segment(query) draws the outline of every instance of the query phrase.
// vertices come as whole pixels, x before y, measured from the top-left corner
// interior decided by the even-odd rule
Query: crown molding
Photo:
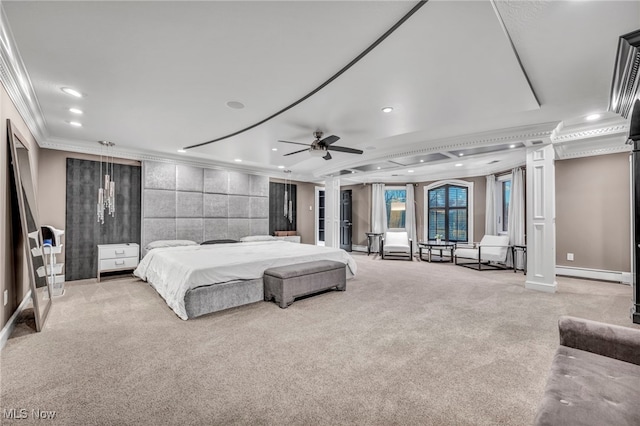
[[[240,166],[233,164],[211,161],[204,161],[180,155],[160,155],[156,153],[128,149],[124,149],[116,145],[109,150],[109,154],[116,158],[132,160],[143,162],[150,161],[183,165],[204,168],[232,171],[276,178],[282,178],[282,170],[267,170],[254,165]],[[85,145],[72,144],[63,139],[57,138],[50,138],[40,144],[41,148],[63,151],[73,153],[80,153],[98,156],[105,155],[106,151],[103,146],[94,141],[87,141]],[[317,181],[304,174],[291,173],[291,179],[303,182],[313,182]]]
[[[45,120],[34,90],[31,81],[14,40],[6,14],[0,1],[0,79],[8,94],[38,145],[48,138]]]
[[[377,155],[357,162],[347,160],[332,164],[316,171],[314,175],[320,179],[345,169],[350,169],[376,163],[388,161],[398,158],[425,154],[440,153],[450,158],[450,161],[455,161],[456,157],[448,154],[449,151],[513,143],[522,143],[526,146],[532,146],[533,142],[551,143],[550,137],[558,125],[558,122],[548,122],[539,124],[522,126],[459,136],[414,143],[404,150],[390,149],[382,151]],[[410,166],[399,166],[395,168],[387,169],[384,171],[406,168]]]

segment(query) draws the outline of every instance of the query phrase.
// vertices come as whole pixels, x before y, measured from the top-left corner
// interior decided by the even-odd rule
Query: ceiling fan
[[[283,156],[288,156],[302,152],[309,151],[312,156],[322,157],[326,160],[330,160],[332,158],[330,153],[327,151],[334,151],[355,154],[363,154],[362,150],[347,147],[333,146],[332,144],[341,139],[338,136],[332,135],[322,139],[323,132],[319,131],[315,131],[314,134],[315,139],[311,144],[307,144],[282,140],[277,141],[280,142],[307,146],[308,148],[286,154]]]

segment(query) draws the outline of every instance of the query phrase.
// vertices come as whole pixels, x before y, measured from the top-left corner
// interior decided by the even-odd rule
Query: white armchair
[[[389,256],[407,258],[407,260],[412,261],[413,259],[413,241],[408,237],[408,233],[405,231],[386,231],[381,241],[381,245],[380,249],[382,260]]]
[[[485,235],[479,243],[473,248],[456,248],[454,252],[454,259],[456,264],[478,270],[483,270],[488,268],[493,269],[506,269],[505,262],[506,262],[509,249],[509,237],[505,235]],[[473,262],[459,262],[458,258],[469,259],[473,259]]]

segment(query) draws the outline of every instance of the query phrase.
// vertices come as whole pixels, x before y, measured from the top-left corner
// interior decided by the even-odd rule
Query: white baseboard
[[[18,316],[24,309],[29,301],[31,300],[31,290],[29,290],[16,310],[9,319],[8,321],[0,332],[0,350],[4,347],[8,339],[13,331],[15,327]]]
[[[352,251],[363,252],[367,252],[367,246],[359,245],[352,245]]]
[[[525,288],[528,289],[538,291],[551,293],[555,293],[557,289],[557,284],[554,280],[554,283],[552,284],[536,282],[527,280],[525,283]]]
[[[562,266],[556,266],[556,275],[568,276],[573,277],[591,279],[604,281],[608,281],[626,284],[631,284],[631,273],[629,272],[612,271],[581,268]]]

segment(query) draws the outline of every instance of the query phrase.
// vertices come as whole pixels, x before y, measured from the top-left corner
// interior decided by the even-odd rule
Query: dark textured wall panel
[[[105,214],[105,224],[100,224],[97,220],[97,195],[100,184],[100,162],[67,158],[66,195],[65,254],[65,279],[69,281],[97,277],[97,244],[140,243],[141,227],[141,167],[133,166],[115,164],[113,172],[116,185],[116,201],[115,218]]]
[[[272,236],[275,231],[286,231],[297,230],[296,216],[297,196],[297,188],[295,184],[287,184],[270,182],[269,187],[269,232]],[[292,200],[292,223],[288,220],[284,213],[284,207],[285,191],[287,191],[287,198]]]

